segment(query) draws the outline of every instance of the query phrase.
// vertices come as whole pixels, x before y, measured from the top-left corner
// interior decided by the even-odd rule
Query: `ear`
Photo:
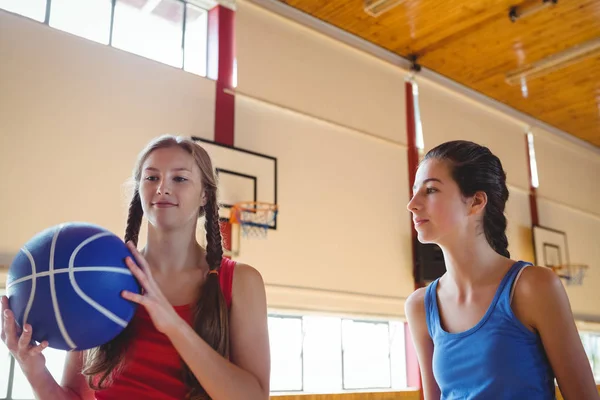
[[[480,214],[484,211],[487,204],[488,199],[486,193],[482,191],[477,191],[471,198],[469,210],[469,214],[476,215]]]
[[[206,192],[203,188],[201,196],[201,206],[204,207],[207,203],[207,197]]]

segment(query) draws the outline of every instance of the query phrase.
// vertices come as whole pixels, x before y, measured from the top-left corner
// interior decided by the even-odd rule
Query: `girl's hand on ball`
[[[166,335],[167,335],[179,326],[183,321],[163,294],[152,276],[150,268],[146,260],[138,251],[132,243],[128,241],[127,245],[137,261],[134,262],[129,256],[126,260],[127,265],[143,289],[143,294],[139,294],[128,291],[123,291],[122,296],[126,299],[144,306],[151,318],[157,330]]]
[[[24,372],[28,373],[41,370],[45,368],[45,358],[42,352],[48,345],[48,341],[44,341],[38,345],[32,344],[32,326],[26,323],[22,332],[21,332],[15,320],[14,315],[10,309],[7,296],[2,296],[2,329],[1,338]]]

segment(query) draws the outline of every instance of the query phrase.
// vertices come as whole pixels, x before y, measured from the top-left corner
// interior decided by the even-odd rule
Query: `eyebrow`
[[[427,178],[422,182],[422,186],[423,185],[429,182],[437,182],[441,184],[443,184],[443,183],[440,179],[436,178]],[[417,186],[415,184],[413,187],[413,190],[416,190],[417,188]]]
[[[188,168],[180,167],[178,168],[173,168],[172,171],[184,171],[191,172]],[[160,171],[156,168],[152,167],[148,167],[144,169],[148,171]]]

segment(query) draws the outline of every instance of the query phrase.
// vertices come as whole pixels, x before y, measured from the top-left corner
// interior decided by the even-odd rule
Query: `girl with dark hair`
[[[261,276],[254,268],[224,258],[219,223],[216,180],[211,160],[207,152],[194,141],[182,137],[164,136],[151,142],[141,153],[134,169],[134,194],[129,209],[125,239],[136,259],[125,261],[143,288],[142,295],[124,291],[123,297],[140,305],[131,323],[112,341],[89,351],[68,353],[62,385],[56,382],[45,367],[45,361],[41,351],[48,344],[31,345],[31,327],[27,325],[20,336],[6,297],[2,297],[2,338],[24,372],[38,399],[93,399],[104,400],[155,399],[159,400],[204,399],[224,400],[269,399],[270,360],[265,289]],[[147,245],[140,252],[136,249],[143,215],[148,219]],[[201,247],[196,238],[197,221],[202,215],[205,219],[206,248]]]
[[[599,399],[593,375],[575,324],[567,296],[559,277],[550,269],[510,259],[506,234],[507,221],[504,213],[509,194],[506,184],[506,176],[500,161],[488,148],[466,141],[453,141],[442,144],[428,152],[417,170],[413,196],[408,205],[420,243],[436,243],[443,251],[447,272],[425,288],[418,289],[406,301],[405,310],[420,366],[425,399],[555,399],[555,377],[565,400]]]

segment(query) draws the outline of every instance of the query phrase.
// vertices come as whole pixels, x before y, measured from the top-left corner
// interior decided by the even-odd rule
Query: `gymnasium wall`
[[[0,10],[0,138],[0,167],[3,189],[0,212],[0,264],[7,264],[26,241],[40,230],[64,221],[83,220],[101,225],[120,235],[124,232],[129,199],[126,185],[138,153],[151,138],[167,132],[213,138],[215,82],[114,48],[83,39]]]
[[[589,269],[582,286],[567,286],[567,292],[574,312],[580,319],[600,322],[600,292],[598,288],[600,284],[600,212],[600,187],[598,183],[600,175],[600,154],[573,144],[541,130],[534,131],[537,163],[539,172],[539,217],[541,225],[566,233],[570,263],[589,265]],[[600,324],[595,328],[600,329]]]
[[[403,300],[412,290],[410,219],[405,208],[408,195],[403,71],[241,2],[237,16],[237,62],[239,94],[236,98],[236,145],[278,157],[278,182],[281,211],[278,228],[266,241],[244,241],[239,259],[260,269],[267,285],[269,305],[275,309],[317,310],[352,315],[400,316],[403,312]],[[137,154],[148,140],[165,132],[213,138],[215,85],[212,81],[2,12],[0,16],[0,53],[6,62],[0,68],[2,99],[0,105],[0,166],[4,172],[15,166],[4,183],[19,195],[5,197],[1,210],[0,249],[6,263],[35,232],[63,221],[84,220],[99,224],[119,234],[124,232],[128,200],[126,184]],[[264,35],[265,26],[278,34]],[[295,62],[284,61],[296,54]]]
[[[238,83],[236,90],[236,145],[278,157],[279,215],[277,231],[270,231],[268,241],[242,240],[240,259],[260,269],[266,281],[270,304],[275,308],[334,312],[340,314],[398,316],[403,314],[403,299],[413,291],[412,264],[410,245],[410,218],[405,207],[409,199],[407,164],[404,80],[406,72],[244,1],[239,1],[236,15],[236,32]]]

